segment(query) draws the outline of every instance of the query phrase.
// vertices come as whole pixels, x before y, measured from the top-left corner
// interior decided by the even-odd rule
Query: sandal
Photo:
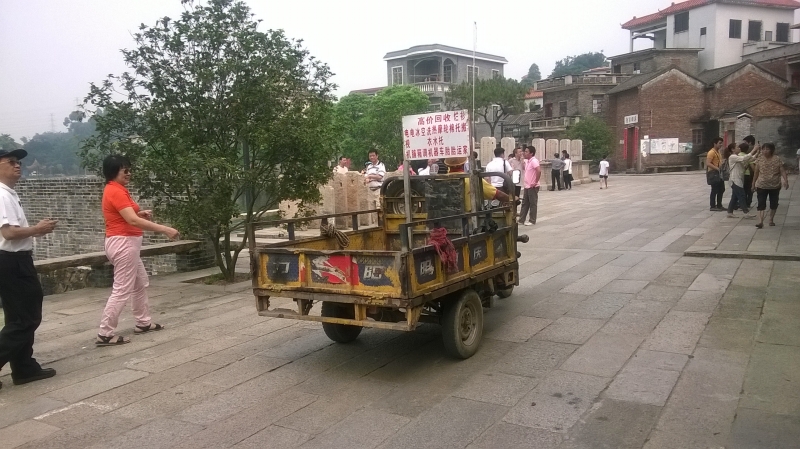
[[[112,346],[125,344],[130,343],[130,340],[126,340],[121,336],[110,336],[106,337],[98,334],[98,340],[95,341],[96,346]]]
[[[134,334],[143,334],[152,331],[159,331],[165,328],[159,324],[153,323],[152,323],[146,326],[135,326]]]
[[[761,229],[763,228],[763,223],[759,223],[755,225],[756,228]]]

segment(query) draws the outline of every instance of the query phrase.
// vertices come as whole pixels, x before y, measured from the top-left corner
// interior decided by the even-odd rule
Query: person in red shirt
[[[152,212],[148,210],[141,210],[131,197],[127,187],[131,178],[131,163],[127,157],[119,155],[110,155],[103,160],[103,173],[106,180],[102,201],[102,210],[106,225],[105,253],[114,267],[114,279],[112,291],[103,313],[96,342],[96,346],[107,346],[125,344],[131,341],[121,336],[114,335],[120,315],[128,299],[131,298],[131,304],[136,323],[134,333],[139,334],[164,329],[160,324],[152,323],[150,314],[146,289],[149,284],[148,276],[140,257],[143,230],[162,233],[172,240],[180,239],[180,234],[176,229],[152,222]]]

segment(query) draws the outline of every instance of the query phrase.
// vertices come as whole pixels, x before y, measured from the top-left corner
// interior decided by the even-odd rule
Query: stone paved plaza
[[[524,228],[532,239],[521,247],[521,283],[512,296],[486,311],[485,341],[477,355],[463,362],[445,357],[438,326],[427,325],[412,333],[366,329],[353,345],[332,344],[317,324],[258,317],[248,283],[224,287],[182,283],[199,272],[153,278],[150,288],[152,311],[166,330],[132,338],[133,344],[95,349],[93,339],[108,289],[88,289],[45,298],[45,320],[37,334],[36,357],[58,371],[56,378],[14,387],[7,368],[0,375],[0,447],[5,448],[324,448],[798,448],[800,436],[800,261],[790,261],[800,250],[800,186],[791,178],[792,192],[783,191],[776,227],[756,231],[752,220],[728,219],[724,212],[708,212],[708,188],[702,173],[648,176],[612,176],[609,190],[600,190],[597,183],[577,186],[571,191],[541,193],[538,225]],[[786,260],[730,258],[732,250],[761,258],[780,253]],[[132,335],[131,313],[124,312],[121,333]],[[684,256],[686,250],[703,252],[700,257]]]

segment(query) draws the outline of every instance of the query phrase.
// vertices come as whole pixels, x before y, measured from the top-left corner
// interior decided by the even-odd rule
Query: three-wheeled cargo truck
[[[518,236],[514,188],[509,177],[500,173],[480,173],[480,177],[500,176],[505,180],[503,189],[511,199],[506,205],[475,200],[470,208],[469,184],[482,186],[478,173],[452,175],[414,176],[412,180],[387,176],[381,188],[381,209],[266,222],[251,222],[248,226],[253,287],[258,313],[262,316],[321,322],[325,334],[335,342],[346,343],[357,338],[363,327],[412,331],[421,323],[441,324],[445,351],[457,358],[468,358],[478,350],[483,334],[483,312],[495,304],[494,297],[508,298],[519,283],[517,241],[527,241],[527,236]],[[258,228],[286,225],[290,237],[289,241],[265,245],[257,244]],[[297,223],[321,219],[323,231],[319,237],[294,239]],[[296,309],[270,308],[270,297],[292,298],[296,304]],[[345,232],[331,228],[329,221],[337,217],[350,217],[352,230]],[[359,228],[359,215],[376,214],[378,226]],[[321,305],[320,315],[310,313],[317,302]]]

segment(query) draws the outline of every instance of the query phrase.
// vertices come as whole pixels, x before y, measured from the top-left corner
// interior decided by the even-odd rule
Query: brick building
[[[578,75],[570,75],[538,81],[534,84],[534,89],[543,93],[543,105],[541,118],[531,120],[529,127],[532,138],[561,139],[566,137],[566,130],[571,126],[579,122],[582,118],[593,116],[606,121],[607,100],[605,96],[607,92],[631,76],[630,74],[613,74],[607,67],[603,70],[591,70]]]
[[[767,127],[779,148],[786,145],[791,136],[781,135],[777,128],[783,126],[783,133],[787,134],[798,117],[798,111],[783,102],[788,84],[785,79],[754,63],[747,61],[738,64],[702,72],[695,75],[680,67],[669,66],[654,72],[636,75],[608,91],[608,121],[618,142],[618,147],[609,158],[614,170],[645,170],[652,167],[681,166],[696,166],[696,155],[707,150],[711,139],[719,135],[726,139],[726,143],[739,141],[748,134],[754,134],[760,125],[766,133]],[[648,154],[648,148],[641,145],[645,139],[676,139],[684,145],[679,152]]]

